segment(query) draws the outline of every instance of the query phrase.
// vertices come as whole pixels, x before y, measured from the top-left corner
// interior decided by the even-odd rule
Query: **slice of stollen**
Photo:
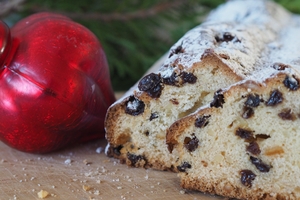
[[[290,22],[291,26],[283,31],[277,49],[270,57],[270,63],[265,64],[271,67],[265,69],[242,81],[215,93],[215,96],[211,103],[199,109],[195,112],[175,122],[167,132],[167,141],[170,151],[179,157],[176,164],[181,180],[182,187],[225,196],[232,198],[247,199],[300,199],[300,103],[299,99],[300,95],[299,81],[300,57],[298,53],[300,49],[300,42],[297,38],[300,34],[300,18],[296,17]]]

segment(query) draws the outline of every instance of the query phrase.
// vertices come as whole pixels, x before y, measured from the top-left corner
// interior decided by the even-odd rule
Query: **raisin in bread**
[[[259,63],[263,63],[269,52],[268,45],[277,40],[279,31],[285,28],[291,17],[289,13],[273,2],[260,0],[259,1],[245,0],[241,1],[230,1],[213,11],[202,24],[187,33],[171,48],[167,57],[158,71],[149,74],[142,78],[137,85],[121,99],[110,107],[105,120],[106,136],[108,143],[106,150],[107,155],[117,158],[131,166],[168,170],[177,170],[174,164],[177,159],[176,154],[169,154],[166,143],[166,131],[173,122],[193,112],[196,108],[209,102],[212,98],[215,91],[244,79],[256,71],[261,69]]]
[[[276,46],[272,50],[268,61],[263,64],[266,68],[251,76],[221,91],[217,91],[211,103],[200,108],[195,112],[175,122],[169,129],[167,133],[167,141],[170,151],[180,156],[177,165],[182,187],[225,196],[232,198],[247,199],[300,199],[300,103],[299,99],[300,95],[299,81],[300,57],[298,53],[300,49],[300,42],[298,38],[300,34],[300,18],[295,16],[281,33]]]

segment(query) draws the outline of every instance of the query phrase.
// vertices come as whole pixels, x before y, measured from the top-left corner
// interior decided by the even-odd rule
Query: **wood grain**
[[[179,185],[179,179],[175,173],[159,171],[148,169],[132,168],[122,164],[117,160],[106,157],[104,151],[106,144],[106,140],[99,140],[74,147],[70,147],[60,151],[43,155],[39,155],[20,152],[0,143],[0,150],[2,154],[0,162],[0,199],[16,199],[20,200],[33,199],[39,199],[37,193],[42,190],[49,192],[47,199],[52,199],[73,200],[78,199],[82,200],[99,199],[165,199],[180,200],[185,199],[190,200],[200,199],[204,200],[215,199],[218,197],[203,194],[199,192],[187,191],[182,190]]]

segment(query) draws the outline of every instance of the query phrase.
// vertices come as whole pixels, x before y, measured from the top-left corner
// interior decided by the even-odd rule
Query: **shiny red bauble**
[[[107,109],[115,100],[110,81],[109,70],[105,54],[100,43],[93,33],[81,25],[61,15],[48,13],[40,13],[29,16],[16,24],[10,29],[5,23],[0,22],[0,139],[10,146],[19,150],[28,152],[41,153],[53,151],[74,143],[78,143],[98,138],[104,138],[104,120]]]

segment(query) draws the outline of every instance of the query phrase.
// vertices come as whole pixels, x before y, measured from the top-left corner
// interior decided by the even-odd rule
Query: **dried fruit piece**
[[[269,172],[269,171],[271,167],[271,166],[268,165],[264,163],[261,159],[251,156],[250,155],[250,159],[252,163],[253,164],[254,164],[259,171],[262,172]]]
[[[245,119],[248,119],[254,115],[254,111],[253,108],[245,106],[244,105],[242,117]]]
[[[178,171],[183,172],[185,172],[188,167],[190,170],[191,166],[188,162],[183,162],[181,165],[177,166]]]
[[[206,116],[204,116],[198,117],[195,121],[195,126],[199,128],[202,128],[208,125],[209,121],[208,119],[212,116],[210,115]]]
[[[136,155],[129,153],[128,152],[127,157],[130,161],[131,162],[131,166],[135,166],[138,162],[142,160],[145,161],[145,158],[144,157],[140,155]]]
[[[249,188],[252,187],[252,183],[254,180],[256,176],[251,170],[244,169],[246,170],[242,170],[240,171],[241,179],[240,179],[242,184]]]
[[[182,45],[179,45],[179,47],[178,45],[174,51],[175,54],[182,53],[183,51]]]
[[[267,156],[277,156],[285,153],[283,148],[280,146],[275,146],[267,149],[265,149],[264,154]]]
[[[270,138],[270,136],[265,134],[256,134],[256,138],[262,139],[266,139]]]
[[[196,150],[198,146],[199,142],[198,138],[195,137],[195,135],[193,135],[192,138],[188,137],[187,136],[184,140],[184,145],[186,149],[187,147],[187,150],[191,152]]]
[[[174,54],[183,53],[184,51],[183,47],[182,49],[182,44],[178,46],[170,53],[169,58],[173,56]]]
[[[178,105],[179,103],[177,99],[176,98],[172,98],[171,100],[170,98],[170,102],[175,105]]]
[[[123,147],[124,146],[120,145],[114,148],[113,149],[113,153],[118,156],[122,155],[121,154],[121,152],[120,152]]]
[[[272,65],[272,69],[273,68],[280,71],[285,70],[287,68],[289,68],[289,66],[285,64],[281,63],[275,63]]]
[[[278,90],[276,89],[272,91],[270,96],[267,102],[266,103],[267,106],[274,106],[282,102],[283,100],[282,93]]]
[[[278,115],[281,119],[286,120],[290,120],[294,121],[296,119],[296,115],[294,114],[290,108],[285,108],[287,109],[283,109]]]
[[[250,142],[248,146],[246,148],[247,151],[254,155],[257,155],[261,153],[261,151],[259,146],[257,142],[255,141],[251,142]]]
[[[139,90],[147,92],[147,94],[153,98],[158,98],[161,94],[162,87],[161,83],[161,79],[160,74],[150,73],[141,79],[138,85]]]
[[[158,118],[159,114],[158,116],[158,113],[154,112],[156,113],[151,113],[151,115],[149,119],[151,121],[154,119]]]
[[[139,90],[143,91],[147,91],[151,89],[156,86],[156,85],[160,83],[160,75],[153,73],[150,74],[146,76],[141,79],[138,85]]]
[[[193,84],[197,81],[197,77],[192,73],[182,72],[180,76],[181,76],[183,84],[184,83],[188,83]]]
[[[249,94],[247,97],[247,99],[245,103],[245,106],[250,107],[255,107],[259,106],[259,105],[261,101],[261,99],[260,99],[258,94]]]
[[[217,42],[227,42],[231,41],[236,42],[241,42],[239,39],[234,36],[229,32],[224,32],[222,36],[223,37],[216,36],[215,38]]]
[[[148,130],[143,133],[147,136],[149,136],[150,132]]]
[[[235,133],[236,135],[244,139],[249,141],[253,141],[254,139],[253,132],[254,131],[241,128],[238,128]]]
[[[224,103],[225,103],[224,99],[224,95],[220,93],[222,92],[222,90],[218,90],[214,95],[213,101],[209,104],[211,105],[209,106],[218,108],[220,107],[222,108]]]
[[[157,86],[155,87],[151,90],[147,91],[147,93],[150,97],[155,98],[159,98],[161,94],[163,87],[161,84],[157,84],[159,85],[155,85]]]
[[[178,75],[174,72],[170,75],[172,76],[166,77],[165,77],[162,79],[164,84],[169,85],[174,85],[174,86],[178,85]]]
[[[283,82],[285,86],[291,90],[295,91],[296,90],[299,88],[299,81],[295,78],[294,74],[293,77],[287,76],[286,77],[284,81]]]
[[[230,34],[232,33],[226,32],[223,34],[223,41],[227,41],[225,42],[230,41],[232,41],[234,38],[235,37]]]
[[[245,119],[247,119],[253,116],[254,114],[254,109],[252,108],[257,107],[258,107],[261,101],[262,103],[262,100],[260,99],[258,94],[249,94],[247,97],[247,99],[244,104],[243,112],[242,117]]]
[[[174,72],[169,77],[165,77],[162,79],[164,84],[176,86],[179,86],[185,83],[188,83],[193,84],[197,81],[197,77],[192,73],[186,72],[181,72],[179,75]]]
[[[131,97],[130,95],[128,102],[127,100],[126,106],[125,113],[135,116],[140,114],[144,112],[145,105],[144,102],[136,98],[132,95]]]

